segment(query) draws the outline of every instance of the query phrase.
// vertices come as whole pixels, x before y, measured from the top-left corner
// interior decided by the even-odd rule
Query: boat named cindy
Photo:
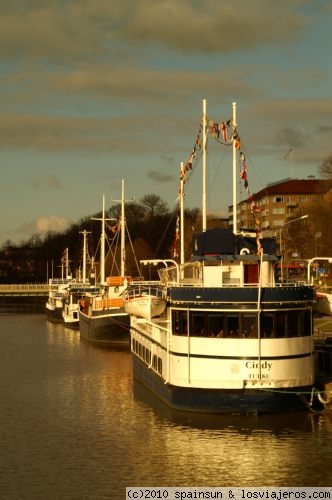
[[[237,231],[235,219],[232,228],[203,228],[202,232],[194,236],[191,257],[188,262],[183,262],[182,254],[180,263],[165,261],[158,271],[160,281],[156,284],[145,282],[145,296],[152,298],[157,288],[165,303],[161,313],[134,308],[129,298],[134,296],[132,284],[124,305],[131,318],[131,343],[134,377],[146,386],[172,408],[189,411],[228,413],[264,413],[300,410],[310,407],[318,400],[314,383],[314,358],[313,319],[314,287],[303,283],[280,283],[274,278],[279,258],[276,254],[276,242],[274,238],[263,238],[260,232]],[[233,153],[237,149],[234,110],[233,106]],[[162,262],[151,260],[144,263],[157,265]],[[206,125],[203,107],[203,130]]]

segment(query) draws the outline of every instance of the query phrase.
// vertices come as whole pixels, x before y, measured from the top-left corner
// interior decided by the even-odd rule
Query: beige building
[[[237,208],[237,222],[238,230],[245,229],[252,229],[258,226],[265,236],[277,236],[281,228],[292,219],[305,215],[310,205],[323,202],[325,198],[328,198],[332,191],[332,180],[324,180],[311,177],[307,179],[288,179],[269,184],[265,188],[258,192],[253,194],[250,198],[238,203]],[[229,206],[229,225],[233,226],[233,206]]]

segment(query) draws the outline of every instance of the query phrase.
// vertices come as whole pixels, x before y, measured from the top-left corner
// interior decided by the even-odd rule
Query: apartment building
[[[288,222],[293,219],[306,214],[309,206],[316,203],[320,203],[331,196],[332,190],[332,180],[318,179],[314,177],[310,177],[306,179],[295,179],[291,178],[279,181],[269,184],[262,190],[254,194],[249,198],[238,203],[237,208],[237,221],[238,229],[245,228],[254,228],[258,225],[265,236],[276,236],[281,228]],[[233,222],[233,206],[229,206],[229,225],[232,226]]]

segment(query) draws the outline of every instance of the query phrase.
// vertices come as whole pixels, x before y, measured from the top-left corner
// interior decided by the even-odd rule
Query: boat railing
[[[210,285],[204,284],[202,280],[188,279],[182,279],[178,282],[174,281],[170,281],[164,282],[165,286],[189,287],[222,288],[260,288],[260,282],[241,283],[239,279],[235,278],[225,279],[217,285],[217,284]],[[304,282],[291,282],[289,283],[279,283],[271,284],[273,283],[263,284],[263,288],[280,288],[284,287],[291,288],[297,288],[305,286],[311,286]]]
[[[167,335],[169,331],[169,327],[170,323],[169,320],[164,320],[162,321],[157,318],[156,317],[152,323],[151,321],[144,319],[139,318],[136,320],[139,325],[140,329],[150,336],[154,333],[159,332],[161,336],[162,335],[167,336]]]
[[[166,291],[163,285],[158,281],[156,282],[140,282],[133,284],[135,285],[130,286],[125,290],[124,295],[125,300],[132,300],[136,298],[147,296],[152,296],[158,298],[164,298],[166,294]]]
[[[57,285],[61,285],[68,284],[72,282],[72,279],[68,278],[53,278],[49,279],[49,284],[50,286]]]

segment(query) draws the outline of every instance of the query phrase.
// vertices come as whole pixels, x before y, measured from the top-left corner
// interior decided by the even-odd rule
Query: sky
[[[332,153],[332,0],[89,0],[0,0],[0,187],[0,248],[7,240],[19,244],[37,234],[42,237],[49,231],[63,231],[70,225],[101,210],[103,193],[108,208],[121,198],[121,178],[125,185],[125,199],[139,199],[148,194],[158,194],[172,210],[177,204],[180,164],[187,161],[194,146],[201,122],[202,102],[206,98],[208,119],[221,122],[232,118],[232,102],[237,104],[237,130],[245,156],[250,194],[263,189],[266,184],[290,177],[305,178],[311,175],[319,177],[319,164]],[[207,159],[207,188],[208,212],[224,216],[231,202],[232,163],[230,149],[209,136]],[[201,207],[201,168],[197,164],[185,183],[185,208]],[[237,183],[239,201],[248,197],[239,176]]]

